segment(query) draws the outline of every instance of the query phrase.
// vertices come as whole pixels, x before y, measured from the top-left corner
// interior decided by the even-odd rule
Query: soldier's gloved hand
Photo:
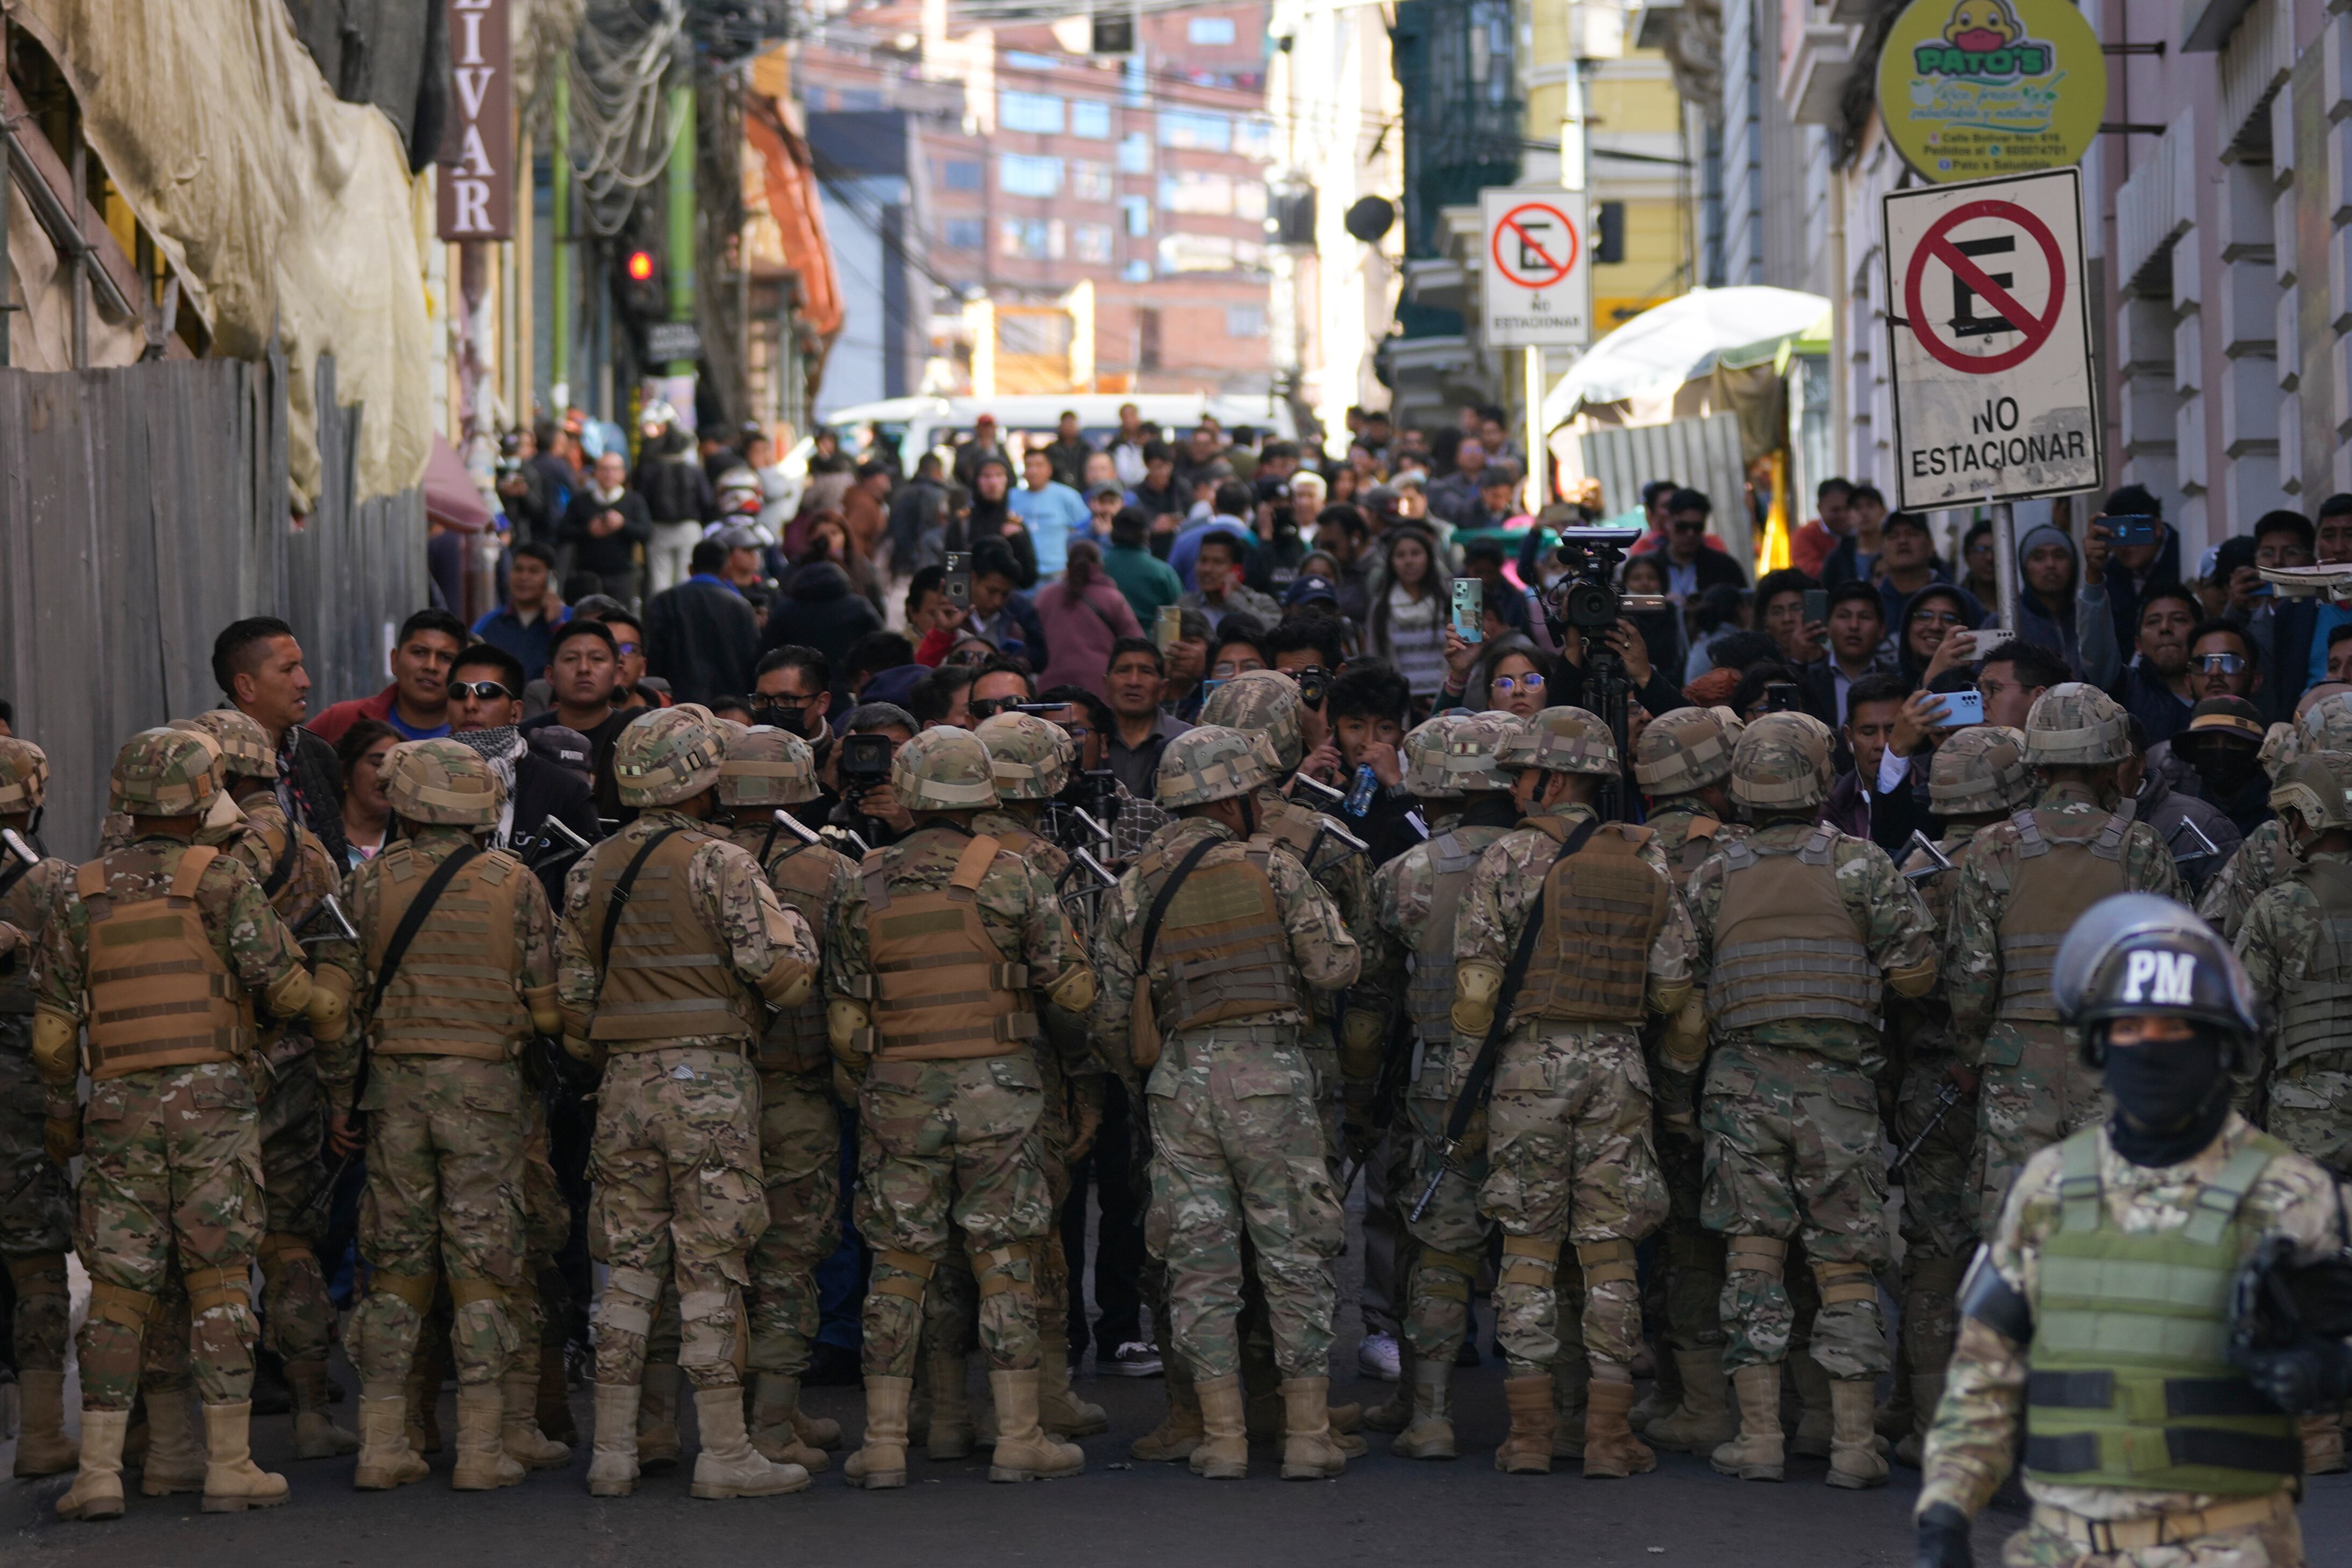
[[[81,1121],[78,1114],[46,1117],[44,1123],[44,1147],[48,1159],[62,1167],[81,1152],[82,1145]]]
[[[2352,1347],[2305,1328],[2285,1348],[2255,1349],[2232,1343],[2230,1357],[2265,1396],[2287,1414],[2302,1416],[2336,1409],[2352,1396]]]
[[[8,957],[15,952],[21,940],[21,934],[15,925],[0,920],[0,967],[5,967]]]
[[[1913,1568],[1973,1568],[1974,1559],[1969,1542],[1971,1525],[1968,1517],[1949,1503],[1936,1503],[1926,1510],[1916,1521],[1917,1553]]]

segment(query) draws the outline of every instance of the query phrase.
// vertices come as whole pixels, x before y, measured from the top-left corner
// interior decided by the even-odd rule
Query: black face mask
[[[2214,741],[2198,747],[2190,758],[2194,769],[2216,801],[2231,800],[2252,779],[2261,765],[2257,748],[2233,743]]]
[[[2107,1127],[2118,1153],[2136,1165],[2156,1168],[2180,1163],[2207,1146],[2219,1133],[2230,1112],[2230,1054],[2220,1040],[2202,1033],[2191,1040],[2125,1047],[2109,1046],[2105,1053],[2105,1086],[2117,1108]]]
[[[796,704],[755,704],[751,710],[753,725],[775,727],[792,735],[804,737],[803,709]]]

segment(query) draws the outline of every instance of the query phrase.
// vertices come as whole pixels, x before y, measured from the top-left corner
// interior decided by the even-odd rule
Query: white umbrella
[[[1637,315],[1594,344],[1551,390],[1545,399],[1545,427],[1557,428],[1586,405],[1632,401],[1638,403],[1667,401],[1687,382],[1708,375],[1719,366],[1737,368],[1771,360],[1789,340],[1825,328],[1832,302],[1821,296],[1769,287],[1744,286],[1692,291]]]

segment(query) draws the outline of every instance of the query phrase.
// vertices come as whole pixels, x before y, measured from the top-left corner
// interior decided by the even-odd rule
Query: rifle
[[[1903,872],[1901,875],[1916,884],[1929,880],[1953,868],[1953,862],[1920,830],[1916,830],[1903,847],[1906,860],[1914,851],[1927,857],[1928,863],[1917,869]]]
[[[1936,1108],[1926,1124],[1899,1152],[1888,1167],[1887,1179],[1892,1184],[1900,1171],[1918,1152],[1962,1097],[1962,1092],[1958,1084],[1948,1079],[1939,1086],[1936,1097]]]
[[[322,915],[333,922],[333,929],[303,936],[299,940],[304,946],[333,940],[359,942],[360,935],[348,917],[336,894],[331,893],[324,896],[310,923],[315,923]]]
[[[1409,1009],[1399,1006],[1395,1011],[1368,1111],[1370,1124],[1375,1134],[1382,1134],[1394,1123],[1397,1103],[1404,1089],[1414,1053],[1414,1032]],[[1348,1169],[1342,1187],[1342,1197],[1369,1161],[1370,1155]]]

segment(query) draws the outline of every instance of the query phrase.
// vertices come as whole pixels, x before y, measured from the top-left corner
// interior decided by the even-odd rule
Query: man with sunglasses
[[[588,779],[532,750],[520,732],[522,665],[513,654],[486,641],[465,649],[451,670],[449,712],[453,737],[480,754],[503,787],[501,817],[489,841],[491,848],[512,850],[535,866],[551,899],[560,898],[571,857],[540,852],[539,841],[551,837],[541,828],[551,815],[592,844],[603,835]]]
[[[1748,584],[1745,571],[1722,550],[1706,549],[1707,523],[1713,502],[1704,492],[1686,487],[1675,491],[1666,504],[1667,517],[1665,552],[1669,594],[1687,602],[1719,582],[1744,589]]]

